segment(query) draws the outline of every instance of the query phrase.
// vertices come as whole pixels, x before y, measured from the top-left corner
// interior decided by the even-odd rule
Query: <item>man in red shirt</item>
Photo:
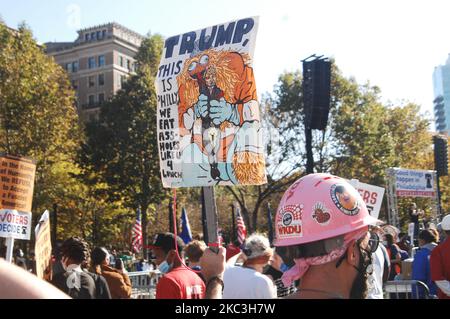
[[[438,295],[439,299],[450,299],[450,215],[446,215],[443,219],[441,223],[442,230],[446,233],[447,237],[445,241],[444,241],[431,251],[430,263],[431,275],[431,279],[435,282],[438,287]]]
[[[158,268],[164,275],[159,281],[156,290],[156,299],[203,299],[205,296],[205,285],[201,278],[192,270],[187,267],[182,261],[182,253],[184,246],[183,240],[179,237],[175,238],[174,234],[170,233],[161,233],[155,236],[154,244],[150,246],[156,259],[155,262],[158,266]]]

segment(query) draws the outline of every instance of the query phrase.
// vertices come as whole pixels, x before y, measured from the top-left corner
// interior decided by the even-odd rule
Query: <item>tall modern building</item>
[[[434,100],[434,109],[436,129],[439,133],[444,134],[449,134],[450,130],[450,53],[445,64],[446,65],[436,66],[433,74]]]
[[[77,106],[80,116],[85,120],[91,120],[98,117],[100,105],[112,96],[121,88],[123,83],[129,75],[136,71],[135,56],[144,38],[139,34],[117,23],[110,23],[77,31],[79,37],[73,42],[50,42],[45,44],[47,54],[54,57],[55,61],[67,71],[73,87],[77,94]]]

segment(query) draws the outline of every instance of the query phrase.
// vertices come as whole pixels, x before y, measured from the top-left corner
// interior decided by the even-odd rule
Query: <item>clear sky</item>
[[[249,16],[260,16],[260,24],[255,53],[255,73],[259,93],[270,91],[283,71],[292,71],[301,67],[300,60],[314,53],[334,57],[338,66],[346,76],[354,76],[360,84],[366,81],[381,88],[383,99],[395,102],[406,100],[421,104],[423,112],[432,112],[433,89],[432,84],[432,74],[435,66],[444,64],[450,51],[450,0],[376,0],[330,0],[298,1],[280,0],[275,1],[257,0],[167,0],[161,1],[143,0],[0,0],[0,14],[9,26],[15,27],[23,20],[30,26],[38,42],[57,41],[74,41],[77,29],[115,21],[142,34],[159,33],[166,37]]]

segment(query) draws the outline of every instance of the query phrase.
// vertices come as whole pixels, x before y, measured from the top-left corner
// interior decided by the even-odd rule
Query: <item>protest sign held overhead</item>
[[[34,186],[34,182],[36,166],[32,160],[24,158],[1,154],[0,157],[0,209],[6,209],[17,210],[23,212],[31,212]]]
[[[39,278],[44,279],[51,280],[50,275],[51,272],[49,268],[51,265],[52,248],[51,243],[49,213],[47,209],[41,217],[39,223],[35,229],[35,238],[36,236],[35,245],[36,274]]]
[[[256,16],[218,25],[171,37],[166,40],[163,54],[155,83],[157,91],[157,112],[158,142],[161,174],[164,187],[182,187],[228,185],[260,185],[266,183],[265,162],[262,139],[259,107],[252,65],[258,22]]]

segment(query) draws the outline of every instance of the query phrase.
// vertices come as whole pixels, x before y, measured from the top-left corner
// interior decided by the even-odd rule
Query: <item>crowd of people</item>
[[[410,279],[423,282],[429,290],[421,286],[412,297],[423,298],[436,296],[440,299],[450,299],[450,215],[445,216],[437,228],[420,229],[417,233],[418,247],[409,241],[406,234],[397,235],[384,231],[382,222],[372,217],[355,189],[342,178],[326,174],[311,174],[302,178],[291,186],[282,198],[274,220],[275,228],[275,239],[272,244],[265,234],[255,233],[247,237],[243,243],[233,243],[223,247],[209,248],[200,240],[194,240],[187,244],[179,237],[172,233],[159,233],[149,246],[152,257],[151,263],[141,259],[133,264],[132,270],[142,271],[153,270],[163,274],[156,286],[156,299],[196,299],[213,298],[236,299],[268,299],[280,297],[314,299],[328,298],[335,299],[360,298],[379,299],[389,296],[384,289],[386,282]],[[35,277],[28,285],[44,286],[47,296],[92,299],[131,298],[132,286],[124,261],[115,251],[100,247],[90,248],[86,241],[78,237],[71,237],[64,241],[53,264],[52,288]],[[16,269],[2,273],[3,263],[0,267],[0,276],[2,283],[17,280],[16,287],[20,287],[21,280],[13,275],[25,271]],[[25,263],[19,251],[16,255],[16,265]],[[406,267],[408,260],[411,265],[410,278],[406,278]],[[28,297],[36,297],[36,290],[30,289]]]

